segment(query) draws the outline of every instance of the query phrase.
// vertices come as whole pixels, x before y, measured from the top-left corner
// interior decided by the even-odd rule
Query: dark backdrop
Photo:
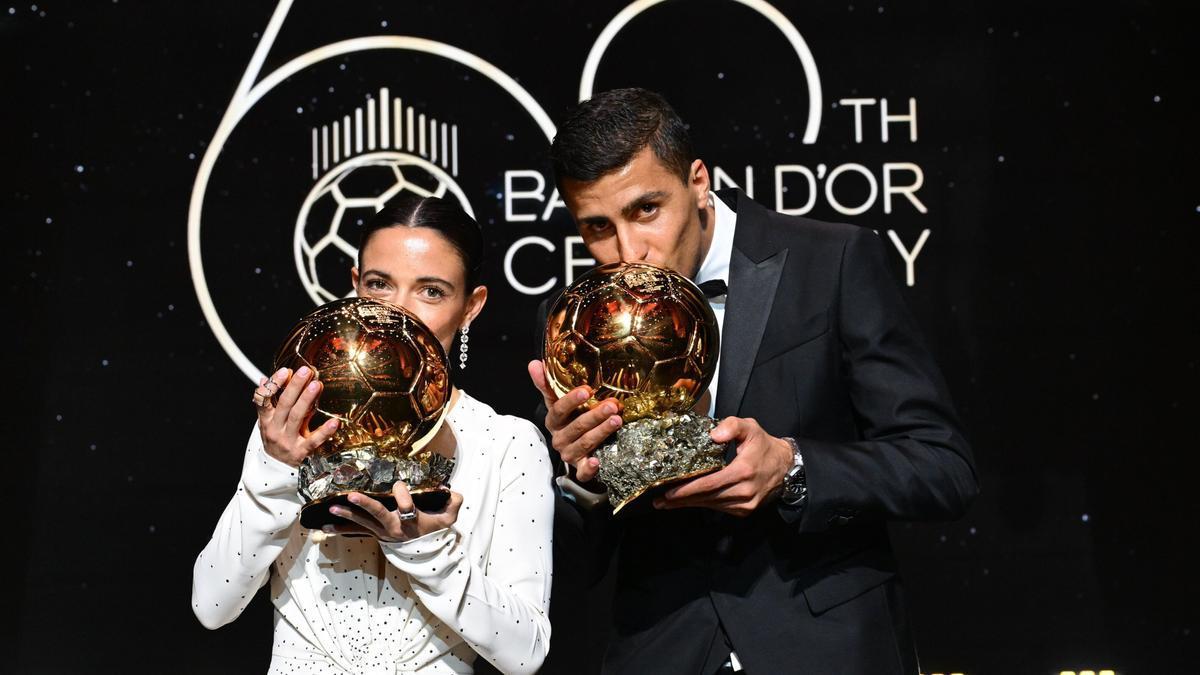
[[[976,451],[984,491],[967,519],[950,525],[897,525],[895,537],[915,606],[918,643],[925,672],[1183,672],[1199,664],[1194,560],[1197,387],[1196,260],[1200,215],[1195,129],[1197,49],[1181,2],[774,2],[778,17],[729,0],[703,0],[650,7],[616,35],[596,70],[596,89],[637,83],[664,91],[691,122],[702,158],[739,184],[771,207],[806,208],[809,170],[818,189],[808,214],[873,227],[908,251],[925,235],[906,294],[949,380]],[[344,294],[346,256],[330,247],[307,274],[296,265],[295,242],[318,243],[337,211],[315,203],[307,223],[296,214],[332,165],[312,135],[383,97],[447,123],[447,152],[395,147],[361,177],[400,163],[413,183],[457,185],[489,233],[491,302],[477,326],[464,386],[505,413],[529,414],[536,400],[522,369],[535,350],[532,311],[544,294],[518,290],[565,278],[571,226],[563,211],[529,197],[545,167],[545,128],[491,72],[445,47],[359,50],[308,63],[255,100],[218,149],[211,144],[276,7],[269,3],[40,3],[0,6],[3,267],[6,315],[4,439],[6,662],[25,672],[134,671],[263,672],[269,659],[270,606],[262,596],[237,622],[212,633],[201,628],[188,609],[191,566],[235,485],[252,416],[249,378],[320,288]],[[472,53],[513,80],[553,119],[577,99],[588,52],[624,2],[299,3],[291,9],[251,85],[322,45],[363,36],[416,36]],[[803,36],[819,77],[820,124],[808,109],[818,92],[781,28],[787,22]],[[885,97],[893,116],[917,107],[915,142],[906,121],[893,122],[883,143],[879,107]],[[351,242],[361,208],[343,213],[339,233]],[[897,281],[906,285],[909,271],[899,246],[891,249]],[[885,204],[884,187],[913,185],[919,170],[923,184]],[[244,358],[239,363],[214,331],[214,315]],[[199,185],[204,191],[189,245],[189,205]],[[386,187],[377,177],[353,188],[370,198]]]

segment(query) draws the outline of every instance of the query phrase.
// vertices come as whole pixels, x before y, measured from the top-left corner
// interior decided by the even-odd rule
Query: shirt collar
[[[716,279],[726,280],[727,284],[736,224],[737,214],[710,190],[709,198],[714,207],[713,234],[709,249],[694,279],[697,284]]]

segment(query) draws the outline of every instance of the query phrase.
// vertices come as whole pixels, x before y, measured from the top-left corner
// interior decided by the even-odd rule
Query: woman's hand
[[[380,502],[363,494],[355,492],[348,495],[348,499],[356,508],[335,505],[330,507],[330,513],[350,521],[351,525],[329,525],[323,529],[327,532],[341,534],[368,534],[384,542],[400,542],[418,538],[427,534],[452,526],[456,521],[463,499],[461,494],[451,491],[446,508],[441,512],[433,513],[417,510],[405,483],[397,480],[392,490],[397,504],[396,510],[390,511]]]
[[[288,368],[281,369],[270,377],[262,380],[253,398],[257,411],[261,436],[267,455],[296,468],[313,451],[332,438],[338,426],[338,419],[330,419],[315,430],[309,431],[308,426],[323,385],[312,377],[311,369],[302,367],[293,374]],[[278,393],[278,401],[272,399]]]

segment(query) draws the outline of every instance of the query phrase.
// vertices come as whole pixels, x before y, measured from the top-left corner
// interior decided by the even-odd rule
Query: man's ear
[[[696,158],[691,165],[689,171],[689,187],[693,192],[697,203],[696,208],[702,210],[706,208],[708,203],[708,196],[710,189],[710,177],[706,167],[702,160]]]

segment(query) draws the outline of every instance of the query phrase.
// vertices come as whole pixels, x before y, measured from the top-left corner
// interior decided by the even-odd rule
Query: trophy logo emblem
[[[483,58],[445,42],[410,35],[375,34],[297,47],[325,27],[311,17],[291,19],[292,0],[280,0],[212,137],[197,158],[198,165],[188,210],[187,249],[193,284],[207,327],[244,376],[257,383],[271,363],[270,347],[280,330],[315,307],[351,294],[349,272],[357,255],[355,230],[389,198],[403,191],[457,198],[465,210],[485,225],[500,221],[504,212],[494,195],[506,167],[501,162],[529,163],[539,157],[556,128],[538,102],[512,77]],[[471,129],[472,161],[459,156],[465,129]],[[435,98],[450,89],[454,98]]]
[[[357,258],[355,230],[381,209],[388,200],[406,190],[422,196],[455,197],[467,213],[475,217],[470,202],[454,178],[458,173],[459,126],[422,113],[383,87],[376,98],[368,95],[364,104],[342,118],[311,129],[312,176],[316,181],[301,205],[294,229],[294,252],[297,272],[307,294],[318,305],[352,294],[345,273]]]

